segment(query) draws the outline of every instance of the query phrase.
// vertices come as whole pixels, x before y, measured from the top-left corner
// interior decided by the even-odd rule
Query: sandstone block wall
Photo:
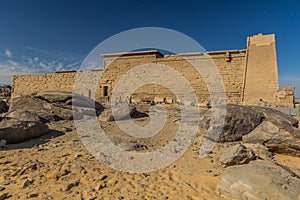
[[[83,72],[69,71],[64,72],[60,72],[53,74],[41,74],[19,75],[13,77],[13,85],[12,98],[14,98],[23,95],[44,91],[60,91],[73,92],[75,86],[74,84],[76,79],[78,83],[78,93],[89,97],[96,96],[94,91],[97,91],[92,89],[96,87],[93,83],[97,81],[99,76],[103,72]]]
[[[172,55],[162,56],[156,51],[140,53],[144,55],[134,56],[126,54],[113,61],[115,54],[111,55],[104,55],[105,59],[105,70],[100,85],[100,89],[105,86],[109,87],[109,97],[111,94],[112,90],[120,79],[126,73],[135,67],[140,66],[146,63],[151,67],[151,64],[158,64],[165,65],[172,68],[184,76],[193,88],[197,96],[200,103],[205,103],[209,100],[210,96],[207,85],[204,79],[192,65],[192,64],[203,65],[208,58],[209,57],[217,68],[223,80],[217,80],[224,82],[225,89],[227,93],[227,98],[228,102],[241,102],[242,99],[245,70],[246,54],[245,50],[235,50],[231,51],[226,51],[210,52],[205,56],[199,53],[186,54],[182,55]],[[136,102],[139,101],[153,101],[156,99],[164,99],[169,102],[176,97],[171,91],[171,90],[163,86],[156,84],[148,84],[136,90],[132,96],[132,100]],[[164,79],[165,83],[171,82],[173,83],[172,77],[168,77],[168,74],[159,74]],[[173,87],[182,87],[178,81],[178,85],[174,85]],[[151,73],[148,73],[148,76],[155,76]],[[210,76],[215,76],[214,74],[210,74]],[[121,97],[125,99],[129,97]]]
[[[275,35],[263,35],[259,34],[248,38],[246,50],[232,50],[209,52],[205,54],[199,53],[191,53],[179,55],[164,55],[156,50],[126,53],[108,54],[104,54],[104,69],[88,72],[63,71],[53,74],[37,74],[14,76],[13,81],[13,97],[40,91],[51,91],[55,90],[72,92],[74,88],[74,84],[75,78],[79,83],[75,87],[80,86],[76,91],[81,94],[102,101],[114,101],[117,99],[112,99],[112,92],[119,80],[128,72],[138,66],[148,64],[151,69],[156,65],[164,65],[169,67],[180,73],[188,82],[195,92],[199,103],[205,105],[210,99],[210,94],[205,80],[210,80],[212,85],[219,81],[214,79],[215,74],[211,73],[210,64],[203,68],[209,57],[217,68],[222,78],[226,92],[226,99],[228,103],[240,103],[250,105],[257,105],[266,102],[270,105],[294,107],[294,95],[292,90],[286,88],[282,91],[278,91],[278,76],[276,54],[275,39]],[[175,99],[175,96],[170,89],[158,84],[147,84],[137,89],[131,97],[125,96],[121,96],[119,100],[131,100],[134,102],[150,101],[165,102],[170,102],[179,101],[183,99]],[[181,87],[180,83],[176,83],[165,71],[158,75],[153,72],[147,74],[148,78],[161,78],[166,83],[172,83],[174,88]],[[203,74],[198,73],[192,65],[202,66]],[[135,75],[135,78],[142,80],[145,74],[141,73]]]
[[[294,94],[295,88],[293,87],[283,87],[282,90],[277,93],[277,105],[281,107],[290,107],[290,108],[295,106],[295,99]]]
[[[275,34],[265,35],[259,34],[248,38],[247,55],[246,75],[245,84],[244,97],[243,101],[247,104],[255,104],[260,101],[272,103],[276,103],[276,94],[279,88],[278,77],[277,59],[276,55],[275,38]]]

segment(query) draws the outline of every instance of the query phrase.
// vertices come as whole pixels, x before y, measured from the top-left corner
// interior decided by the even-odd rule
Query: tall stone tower
[[[260,102],[268,102],[272,104],[276,102],[276,94],[279,90],[277,62],[275,40],[275,34],[265,35],[259,34],[247,38],[247,46],[246,67],[244,85],[244,97],[243,102],[248,105],[256,105]]]

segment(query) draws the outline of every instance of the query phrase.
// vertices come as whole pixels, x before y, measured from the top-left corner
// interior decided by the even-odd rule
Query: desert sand
[[[217,190],[217,186],[223,176],[231,167],[224,167],[219,161],[220,155],[227,144],[219,144],[215,146],[213,153],[208,155],[204,158],[199,158],[197,154],[203,140],[204,132],[199,130],[193,144],[192,144],[187,152],[175,162],[165,168],[153,172],[145,173],[128,173],[115,170],[101,163],[92,155],[86,150],[77,134],[72,121],[61,121],[48,124],[52,131],[48,134],[41,137],[17,144],[12,144],[4,146],[0,153],[0,196],[8,192],[8,199],[26,199],[30,198],[37,199],[109,199],[134,199],[138,200],[143,199],[157,199],[161,200],[172,199],[195,200],[210,199],[227,199],[219,195]],[[176,121],[178,114],[175,109],[169,109],[169,119],[161,133],[147,141],[143,140],[139,141],[134,141],[147,146],[149,151],[158,148],[166,143],[170,138],[171,133],[177,130],[178,126]],[[106,130],[108,136],[114,143],[130,142],[132,138],[125,136],[118,136],[119,130],[115,121],[110,122],[101,122],[101,126]],[[279,162],[289,167],[300,175],[300,158],[282,155],[275,155],[275,159]],[[136,118],[136,123],[143,126],[149,123],[149,118]]]

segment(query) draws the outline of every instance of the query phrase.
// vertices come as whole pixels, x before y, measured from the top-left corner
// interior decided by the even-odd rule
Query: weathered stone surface
[[[0,139],[2,140],[6,140],[8,144],[9,143],[16,143],[24,141],[33,138],[46,134],[48,131],[48,126],[40,122],[36,121],[20,121],[16,119],[8,118],[0,118]]]
[[[14,110],[16,111],[12,111],[5,114],[4,117],[9,118],[18,119],[16,120],[23,121],[38,121],[40,120],[39,116],[35,113],[31,111],[24,111]]]
[[[108,110],[105,110],[100,114],[99,119],[100,121],[105,122],[114,121],[113,114],[112,116],[111,110],[107,109]]]
[[[72,119],[72,111],[70,108],[68,109],[56,106],[44,100],[37,98],[33,97],[35,96],[27,95],[29,96],[23,96],[12,100],[12,104],[10,108],[10,111],[18,110],[19,111],[32,111],[36,113],[40,117],[48,121],[56,121],[62,119]]]
[[[72,93],[70,92],[62,92],[56,91],[53,91],[49,92],[40,92],[35,94],[34,96],[37,98],[45,100],[48,102],[52,103],[63,102],[67,102],[67,101],[72,99]]]
[[[242,144],[247,148],[250,149],[255,155],[258,158],[265,160],[272,160],[273,158],[273,153],[269,151],[269,149],[263,145],[262,144],[258,144],[244,143],[246,144]]]
[[[0,99],[4,100],[8,105],[9,105],[9,104],[11,97],[12,87],[8,85],[2,85],[4,86],[0,86]]]
[[[248,163],[256,157],[252,151],[241,144],[237,144],[237,145],[232,146],[225,149],[222,154],[220,158],[220,162],[223,164],[227,166],[243,164],[247,164]]]
[[[99,119],[101,121],[107,122],[108,121],[119,120],[123,120],[129,118],[133,115],[136,110],[136,109],[134,106],[126,104],[119,104],[121,105],[114,106],[113,110],[112,108],[107,109],[100,114]]]
[[[73,106],[78,107],[89,108],[93,108],[97,110],[99,110],[103,109],[103,106],[99,103],[87,97],[72,93],[73,92],[48,91],[50,92],[40,92],[35,94],[34,97],[44,100],[45,100],[50,103],[55,103],[63,107]]]
[[[293,130],[295,128],[293,127],[298,127],[299,123],[299,121],[295,118],[288,115],[277,110],[271,109],[272,108],[260,107],[251,107],[254,109],[258,112],[260,112],[264,114],[265,118],[265,120],[289,130]]]
[[[8,106],[6,102],[0,99],[0,113],[7,112],[8,110]]]
[[[244,135],[248,134],[250,132],[255,128],[263,121],[264,117],[263,113],[259,112],[252,107],[246,106],[227,105],[227,111],[224,124],[222,133],[220,135],[217,139],[218,142],[227,142],[240,141]],[[206,124],[210,123],[204,121],[205,125]],[[213,140],[215,139],[213,138],[209,138]],[[207,119],[210,120],[210,118]]]
[[[274,152],[286,154],[300,156],[300,130],[296,127],[298,127],[298,120],[283,113],[279,111],[269,108],[260,107],[240,106],[236,106],[228,105],[227,110],[227,114],[224,127],[219,139],[218,140],[219,142],[238,141],[242,139],[244,143],[261,144],[265,146],[270,150]],[[266,152],[264,158],[271,157]]]
[[[123,142],[117,145],[119,146],[119,147],[126,151],[130,151],[134,150],[139,151],[147,149],[147,146],[139,144],[140,143],[132,142]]]
[[[290,155],[300,156],[300,130],[287,125],[281,126],[283,124],[277,123],[273,124],[273,123],[269,121],[265,121],[250,133],[247,135],[243,136],[243,142],[250,143],[257,143],[262,144],[274,152],[279,153]]]
[[[223,177],[220,182],[217,188],[220,193],[221,194],[231,199],[242,199],[255,200],[262,199],[285,200],[298,200],[300,193],[300,179],[294,176],[289,172],[278,166],[272,163],[267,161],[258,160],[256,161],[251,161],[249,164],[229,170]]]
[[[83,97],[79,95],[74,95],[69,92],[45,92],[29,95],[23,96],[13,99],[12,104],[9,111],[16,111],[14,110],[23,111],[32,111],[36,113],[41,118],[47,121],[68,120],[73,120],[73,111],[75,112],[77,120],[83,117],[83,115],[87,115],[96,116],[98,112],[102,112],[103,108],[99,103],[92,100],[86,97]],[[73,102],[74,104],[72,108]]]

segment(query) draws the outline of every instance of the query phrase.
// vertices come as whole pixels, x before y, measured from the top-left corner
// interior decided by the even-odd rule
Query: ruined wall
[[[79,87],[78,93],[89,97],[93,96],[95,92],[90,88],[96,87],[92,84],[98,79],[100,72],[82,72],[78,73],[75,71],[63,71],[65,72],[60,72],[53,74],[41,74],[19,75],[13,77],[13,85],[12,98],[14,98],[23,95],[30,94],[35,92],[48,91],[61,91],[72,92],[74,88],[74,83],[76,76],[78,81],[84,83],[85,87]]]
[[[45,74],[38,74],[22,75],[14,76],[13,79],[13,98],[14,98],[21,95],[29,94],[34,92],[45,91],[51,91],[55,90],[60,91],[72,91],[74,82],[74,80],[76,73],[72,72],[67,73]]]
[[[284,107],[286,107],[293,108],[295,103],[295,99],[294,95],[295,87],[283,87],[277,94],[277,106]]]

